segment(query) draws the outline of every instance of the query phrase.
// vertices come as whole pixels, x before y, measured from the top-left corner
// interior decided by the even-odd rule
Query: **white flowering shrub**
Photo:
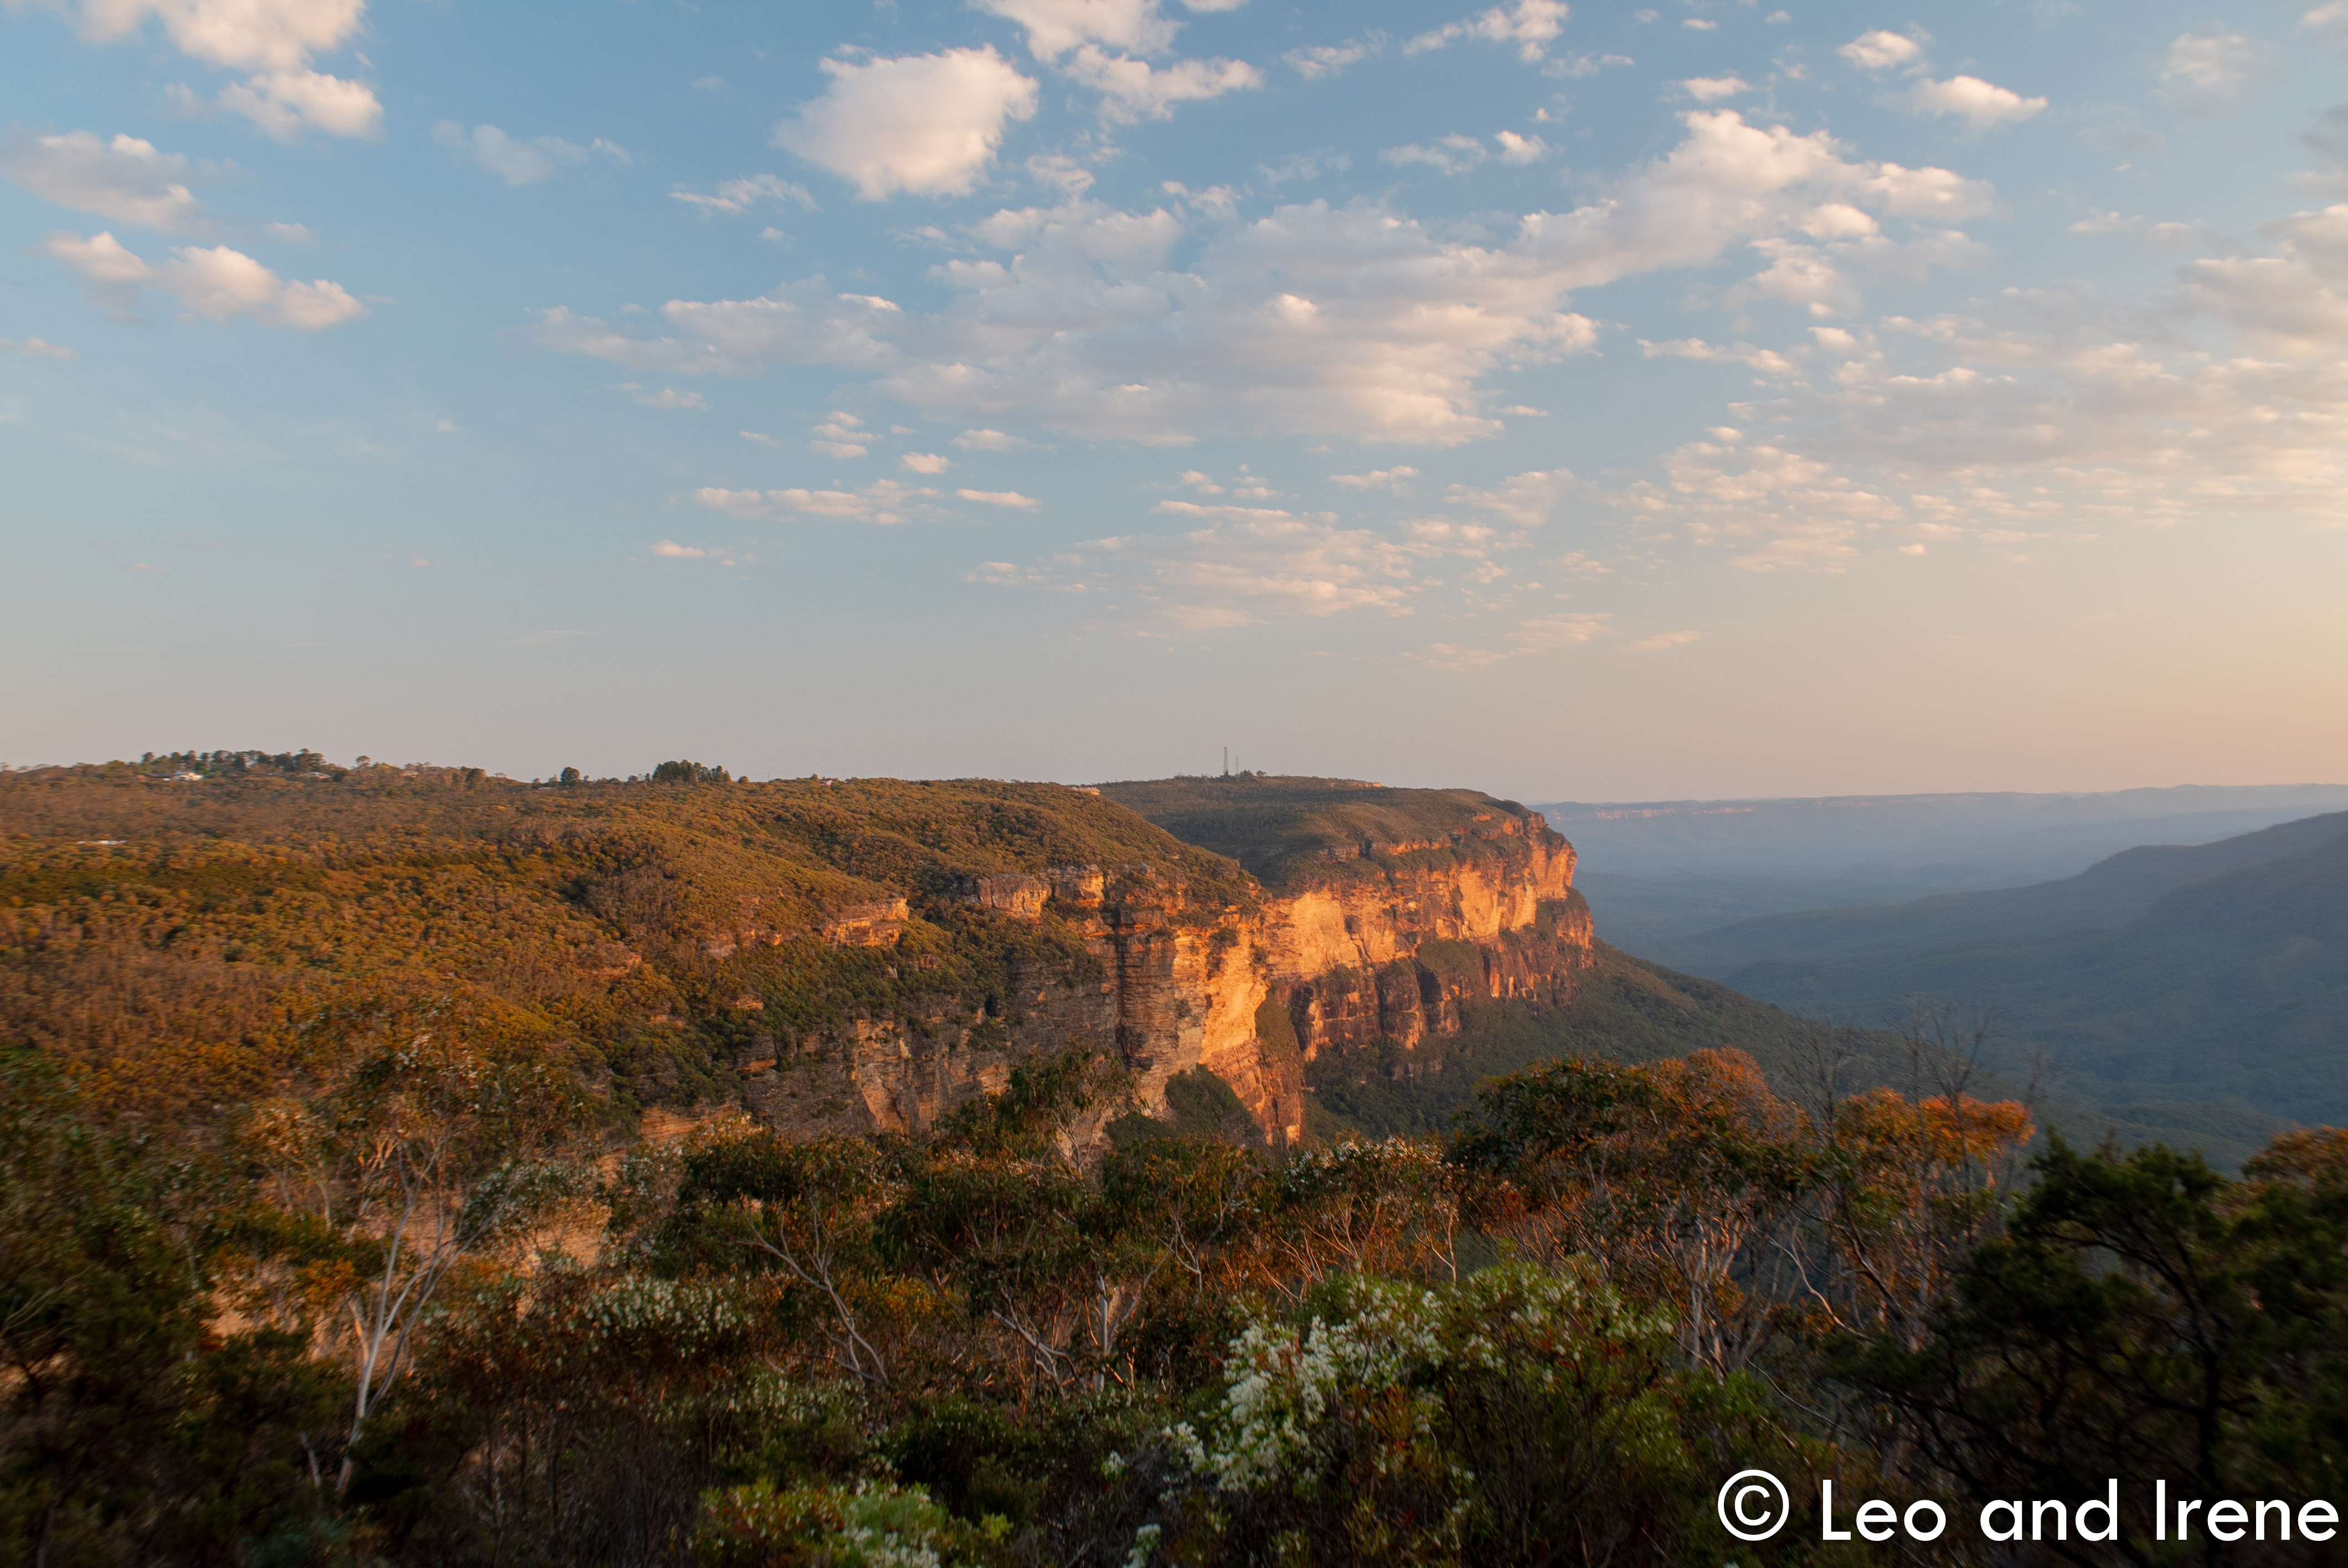
[[[1488,1270],[1457,1284],[1426,1285],[1355,1276],[1330,1282],[1303,1320],[1258,1319],[1231,1344],[1221,1397],[1201,1419],[1166,1434],[1200,1484],[1173,1508],[1166,1541],[1203,1561],[1249,1561],[1259,1555],[1431,1562],[1578,1560],[1684,1547],[1661,1539],[1703,1517],[1694,1499],[1715,1449],[1737,1446],[1751,1391],[1680,1361],[1669,1315],[1635,1307],[1578,1265],[1555,1272],[1520,1264]]]
[[[707,1494],[692,1536],[693,1557],[700,1568],[974,1568],[995,1559],[996,1536],[957,1521],[920,1489],[869,1482],[853,1488],[811,1485],[779,1491],[761,1482]]]

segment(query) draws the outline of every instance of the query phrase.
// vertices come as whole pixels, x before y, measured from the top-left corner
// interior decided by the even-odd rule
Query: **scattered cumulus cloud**
[[[907,453],[901,456],[900,466],[908,471],[927,476],[934,476],[944,472],[953,466],[951,458],[936,454]]]
[[[381,136],[382,108],[370,85],[304,68],[263,72],[223,88],[216,102],[221,108],[246,117],[273,139],[292,143],[311,128],[354,139],[375,139]]]
[[[815,438],[808,443],[808,451],[838,459],[860,458],[868,455],[873,433],[864,430],[860,417],[835,411],[825,422],[814,426],[812,432]]]
[[[590,149],[555,136],[544,136],[525,141],[514,138],[494,125],[482,124],[469,132],[457,122],[443,120],[434,125],[434,141],[514,188],[549,179],[565,167],[586,161]]]
[[[954,494],[961,499],[1000,507],[1032,510],[1038,508],[1042,503],[1037,499],[1014,491],[990,491],[969,488],[960,488]]]
[[[1495,134],[1494,139],[1499,148],[1498,159],[1505,164],[1522,166],[1536,162],[1546,157],[1551,149],[1547,142],[1538,135],[1526,136],[1504,129]]]
[[[796,117],[775,127],[775,144],[854,184],[861,200],[879,200],[900,192],[920,195],[963,194],[972,190],[992,160],[1009,124],[1032,118],[1036,109],[1038,86],[989,46],[899,57],[827,58],[820,64],[831,81],[824,96],[800,105]]]
[[[1655,634],[1630,643],[1629,648],[1635,651],[1653,651],[1685,646],[1700,640],[1702,634],[1696,630],[1684,630]]]
[[[1853,64],[1868,70],[1883,70],[1921,62],[1922,46],[1915,37],[1879,29],[1865,33],[1841,46],[1838,53]]]
[[[2279,54],[2271,43],[2213,25],[2182,34],[2168,45],[2159,71],[2157,93],[2163,100],[2188,115],[2215,118],[2240,111],[2260,87],[2279,80],[2284,73]]]
[[[705,214],[741,214],[762,203],[792,204],[808,210],[816,210],[817,203],[803,187],[773,175],[763,173],[721,182],[715,193],[695,192],[681,186],[672,189],[671,198],[694,206]]]
[[[1380,155],[1383,161],[1398,166],[1419,164],[1431,167],[1447,175],[1461,174],[1478,167],[1489,155],[1482,143],[1475,138],[1455,133],[1428,145],[1408,144],[1384,149]]]
[[[1550,44],[1560,35],[1570,8],[1560,0],[1515,0],[1514,5],[1496,5],[1474,15],[1415,36],[1406,46],[1406,52],[1414,54],[1444,47],[1459,39],[1468,38],[1515,46],[1519,57],[1528,62],[1541,61]]]
[[[1175,103],[1207,99],[1262,85],[1261,72],[1243,60],[1181,60],[1161,68],[1132,56],[1111,55],[1088,44],[1079,48],[1061,68],[1068,77],[1103,94],[1103,118],[1121,122],[1169,118]]]
[[[1500,647],[1474,648],[1446,642],[1433,643],[1418,656],[1419,661],[1442,669],[1463,671],[1487,668],[1508,660],[1591,643],[1613,635],[1610,615],[1601,612],[1532,617],[1519,623]]]
[[[80,280],[86,295],[120,319],[128,319],[144,288],[174,295],[184,313],[220,323],[246,316],[263,326],[320,331],[366,313],[364,306],[339,284],[324,280],[288,282],[249,256],[226,247],[175,247],[169,261],[152,264],[120,244],[108,231],[86,239],[69,232],[51,233],[44,238],[43,251]]]
[[[1344,45],[1307,46],[1290,50],[1282,56],[1282,60],[1308,81],[1334,77],[1376,52],[1377,44],[1349,40]]]
[[[217,108],[245,116],[275,139],[291,140],[312,129],[340,137],[372,138],[380,135],[383,110],[370,85],[319,72],[311,56],[340,48],[355,36],[364,20],[365,0],[51,0],[56,8],[71,15],[81,36],[97,42],[116,42],[141,36],[151,20],[183,55],[214,67],[252,73],[209,102],[182,87],[179,97],[190,108]]]
[[[1296,202],[1245,223],[1185,195],[1157,208],[1127,211],[1090,199],[1000,211],[962,231],[975,250],[934,269],[952,297],[940,308],[917,312],[809,278],[749,300],[666,302],[658,336],[619,328],[557,308],[540,314],[541,343],[666,374],[752,374],[772,365],[820,364],[870,371],[871,387],[941,421],[960,416],[996,433],[1013,414],[1086,438],[1177,444],[1223,427],[1444,446],[1489,436],[1505,427],[1481,390],[1486,373],[1594,350],[1600,329],[1568,303],[1572,293],[1639,274],[1711,264],[1740,250],[1764,263],[1748,284],[1766,297],[1798,297],[1825,311],[1849,308],[1867,275],[1907,276],[1977,261],[1980,251],[1954,226],[1994,209],[1993,190],[1947,169],[1853,159],[1829,134],[1752,124],[1725,108],[1684,112],[1681,142],[1561,212],[1534,211],[1489,244],[1455,236],[1379,205]],[[1176,245],[1195,232],[1198,241],[1177,266]]]
[[[1407,493],[1408,482],[1421,477],[1418,469],[1406,465],[1373,470],[1361,474],[1332,474],[1328,478],[1342,487],[1357,490],[1385,489],[1399,495]]]
[[[1928,34],[1903,35],[1878,29],[1860,36],[1838,49],[1844,58],[1860,68],[1879,73],[1896,69],[1920,78],[1907,92],[1883,100],[1910,113],[1962,119],[1970,131],[1977,132],[2033,118],[2048,107],[2044,97],[2027,97],[1969,74],[1943,79],[1931,79],[1924,47]]]
[[[886,526],[901,524],[939,514],[937,508],[924,502],[939,494],[934,488],[911,487],[895,480],[882,479],[855,490],[788,488],[761,491],[705,487],[694,492],[695,504],[742,518],[771,517],[782,513]]]
[[[684,545],[673,540],[662,539],[649,548],[649,554],[658,559],[693,560],[709,560],[731,569],[753,559],[727,547],[702,547]],[[542,636],[536,641],[553,641],[553,636]],[[419,559],[414,564],[427,564]]]
[[[1679,84],[1682,90],[1701,102],[1710,103],[1751,91],[1751,85],[1735,75],[1719,77],[1701,77],[1684,79]]]
[[[23,357],[64,361],[77,357],[77,352],[71,348],[49,343],[36,336],[21,341],[0,339],[0,354],[9,354]]]
[[[1913,112],[1963,119],[1969,128],[1976,131],[2032,118],[2048,107],[2045,97],[2025,97],[1968,74],[1943,80],[1928,80],[1918,83],[1908,94],[1907,103]]]
[[[199,234],[211,227],[211,216],[191,190],[191,182],[211,183],[226,177],[216,166],[194,164],[183,155],[161,153],[149,141],[118,133],[108,141],[89,131],[42,136],[14,134],[0,141],[0,178],[53,204],[169,234]]]
[[[1023,439],[995,429],[970,429],[953,438],[952,444],[965,450],[1006,452],[1028,449],[1032,444]]]

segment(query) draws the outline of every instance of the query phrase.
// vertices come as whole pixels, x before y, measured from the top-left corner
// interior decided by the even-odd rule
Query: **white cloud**
[[[335,49],[352,37],[363,21],[365,0],[85,0],[72,8],[84,36],[98,41],[117,41],[139,31],[150,17],[158,21],[174,45],[184,53],[212,64],[233,68],[291,67],[304,64],[312,53]]]
[[[1699,101],[1709,103],[1751,91],[1751,86],[1740,77],[1732,75],[1722,77],[1701,77],[1684,79],[1679,84],[1682,89]]]
[[[1376,44],[1349,40],[1345,45],[1307,46],[1290,50],[1281,57],[1308,81],[1334,76],[1375,52]]]
[[[1514,628],[1504,647],[1496,649],[1463,647],[1447,641],[1432,644],[1417,657],[1423,662],[1443,669],[1464,671],[1486,668],[1506,660],[1585,644],[1613,635],[1608,613],[1550,615],[1526,620]]]
[[[721,182],[715,193],[700,193],[679,187],[672,189],[671,198],[695,206],[706,215],[714,213],[740,214],[763,202],[796,204],[811,211],[818,206],[805,188],[771,174],[763,173]]]
[[[83,36],[106,43],[139,35],[151,18],[182,53],[212,66],[253,72],[244,83],[224,89],[217,105],[250,118],[271,136],[290,141],[309,128],[339,136],[371,138],[381,134],[382,108],[369,85],[317,72],[310,64],[313,54],[338,49],[354,36],[364,21],[365,0],[51,0],[57,8],[74,14]],[[202,100],[181,89],[186,102],[201,106]]]
[[[669,301],[660,312],[675,335],[651,340],[622,333],[599,319],[577,316],[561,306],[541,312],[532,336],[541,345],[555,351],[588,354],[637,369],[685,374],[752,374],[770,364],[821,364],[877,368],[895,358],[881,334],[895,331],[902,313],[891,302],[873,296],[831,292],[818,277],[752,300],[709,302]]]
[[[76,351],[68,347],[48,343],[36,337],[20,341],[0,339],[0,352],[26,357],[65,361],[77,357]]]
[[[968,450],[1004,451],[1024,450],[1030,446],[1031,443],[998,430],[989,429],[971,429],[953,438],[951,444]]]
[[[1012,414],[1087,437],[1179,444],[1209,428],[1327,435],[1359,440],[1455,444],[1501,430],[1480,389],[1486,373],[1591,350],[1598,327],[1567,306],[1570,294],[1637,274],[1713,263],[1733,247],[1750,247],[1766,262],[1769,290],[1792,289],[1804,267],[1909,272],[1972,258],[1954,223],[1993,209],[1992,188],[1946,170],[1849,159],[1830,135],[1751,125],[1724,108],[1684,113],[1681,144],[1563,213],[1529,213],[1512,235],[1485,244],[1454,237],[1376,205],[1292,204],[1241,223],[1219,206],[1125,212],[1091,200],[999,212],[963,231],[980,249],[934,270],[954,296],[942,310],[913,313],[875,297],[833,292],[814,278],[749,301],[671,302],[660,310],[669,335],[640,338],[557,308],[539,319],[541,343],[671,375],[812,364],[869,367],[879,389],[941,421],[960,416],[997,433]],[[1200,238],[1178,266],[1175,249],[1195,227]],[[1905,240],[1883,231],[1896,220],[1914,231]]]
[[[1041,506],[1039,499],[1014,491],[989,491],[968,488],[962,488],[955,491],[957,497],[966,500],[1001,507],[1033,510]]]
[[[1912,112],[1961,118],[1974,131],[2030,118],[2046,108],[2048,100],[2042,97],[2025,97],[2006,88],[1966,74],[1945,80],[1926,80],[1918,83],[1906,96],[1905,104]]]
[[[1672,357],[1715,363],[1743,364],[1767,375],[1780,377],[1797,374],[1799,367],[1783,354],[1742,342],[1728,345],[1713,344],[1702,339],[1692,338],[1660,342],[1638,341],[1643,357]]]
[[[316,237],[304,224],[272,221],[263,225],[263,231],[267,238],[284,243],[314,243]]]
[[[1016,23],[1025,29],[1029,49],[1037,58],[1050,63],[1086,45],[1105,45],[1119,49],[1156,53],[1170,47],[1178,26],[1161,14],[1156,0],[975,0],[980,8]]]
[[[808,451],[839,459],[858,458],[868,456],[872,433],[861,428],[862,421],[857,416],[835,412],[823,423],[813,427],[812,434],[818,438],[808,443]]]
[[[1397,466],[1388,468],[1373,470],[1363,474],[1334,474],[1328,477],[1334,483],[1349,489],[1388,489],[1398,495],[1407,493],[1408,482],[1420,477],[1419,469],[1407,466]]]
[[[2281,60],[2271,44],[2213,26],[2183,33],[2169,44],[2159,74],[2159,97],[2188,114],[2213,118],[2235,113],[2246,105],[2258,87],[2279,79],[2282,74]]]
[[[1173,103],[1212,98],[1232,91],[1261,87],[1262,78],[1257,69],[1245,62],[1227,59],[1179,61],[1164,68],[1153,68],[1148,62],[1129,56],[1112,56],[1089,44],[1079,47],[1063,68],[1068,77],[1104,94],[1103,116],[1118,121],[1169,118]]]
[[[1839,54],[1853,64],[1870,70],[1882,70],[1920,61],[1923,50],[1916,38],[1879,29],[1863,34],[1839,48]]]
[[[2301,19],[2301,26],[2330,35],[2335,43],[2348,48],[2348,0],[2327,0],[2304,13]]]
[[[751,558],[741,556],[734,549],[724,547],[705,548],[684,545],[669,539],[662,539],[649,548],[649,553],[657,558],[675,559],[709,559],[732,568]]]
[[[906,453],[900,457],[900,466],[908,471],[927,476],[933,476],[942,473],[952,466],[952,460],[942,455],[916,453]]]
[[[949,49],[937,54],[860,60],[825,59],[821,67],[832,78],[825,96],[800,105],[797,118],[775,127],[775,143],[854,183],[861,199],[878,200],[900,191],[914,194],[962,194],[971,190],[994,157],[1010,122],[1029,119],[1036,110],[1037,86],[990,47]]]
[[[1542,68],[1544,76],[1563,79],[1577,79],[1595,76],[1611,67],[1627,67],[1636,64],[1632,56],[1610,53],[1583,52],[1563,59],[1551,61]],[[1542,110],[1537,118],[1546,118],[1547,110]]]
[[[1448,499],[1453,503],[1491,511],[1521,527],[1537,527],[1546,522],[1560,497],[1581,485],[1567,468],[1560,469],[1526,472],[1508,477],[1496,487],[1486,488],[1455,485],[1449,488]]]
[[[806,516],[892,526],[939,514],[936,507],[923,503],[939,493],[933,488],[910,487],[892,479],[880,479],[853,491],[797,488],[759,491],[703,487],[693,496],[697,505],[745,518],[766,517],[784,510]]]
[[[1442,47],[1463,36],[1517,46],[1519,57],[1530,63],[1542,59],[1548,45],[1560,34],[1570,9],[1562,0],[1515,0],[1513,5],[1494,6],[1472,17],[1455,22],[1413,38],[1405,47],[1409,54]]]
[[[550,135],[526,141],[515,139],[493,125],[478,125],[469,133],[459,124],[445,120],[435,123],[434,140],[515,188],[551,177],[564,166],[583,162],[590,154],[586,148]]]
[[[287,282],[250,257],[227,247],[175,247],[172,261],[151,265],[104,231],[88,239],[64,232],[45,236],[44,251],[83,281],[85,293],[121,318],[134,307],[140,288],[153,288],[174,295],[185,312],[221,323],[246,315],[263,326],[317,331],[366,313],[364,307],[338,284],[325,281]]]
[[[215,182],[225,176],[216,167],[192,164],[184,155],[160,153],[151,143],[119,133],[108,142],[88,130],[37,137],[13,134],[0,144],[0,178],[52,203],[115,220],[174,234],[198,234],[210,227],[210,215],[190,190],[189,181]]]
[[[620,389],[629,394],[633,402],[643,406],[669,409],[704,410],[709,406],[705,397],[697,392],[681,392],[673,388],[647,389],[633,383],[621,384]]]
[[[1535,162],[1547,156],[1551,149],[1539,135],[1524,136],[1506,129],[1497,132],[1494,138],[1500,148],[1499,159],[1504,163],[1521,166]]]
[[[218,106],[251,119],[273,139],[291,142],[311,128],[350,138],[373,139],[380,136],[383,110],[370,85],[302,67],[264,71],[221,91]]]
[[[1445,137],[1430,146],[1412,144],[1385,149],[1380,154],[1383,160],[1395,165],[1426,164],[1449,176],[1471,170],[1481,164],[1488,155],[1483,144],[1474,138],[1454,133]]]
[[[1097,593],[1115,589],[1129,592],[1148,607],[1155,620],[1168,629],[1198,631],[1261,622],[1291,616],[1325,617],[1360,609],[1406,614],[1420,586],[1413,580],[1413,564],[1426,553],[1374,530],[1343,528],[1330,521],[1276,510],[1235,508],[1187,508],[1190,515],[1215,518],[1207,527],[1177,535],[1131,535],[1085,541],[1042,569],[1019,575],[1017,581]]]
[[[1655,634],[1627,645],[1634,651],[1653,651],[1684,646],[1701,640],[1702,633],[1689,629]]]

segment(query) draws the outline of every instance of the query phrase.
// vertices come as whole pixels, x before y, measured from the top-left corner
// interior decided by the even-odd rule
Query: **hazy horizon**
[[[2116,789],[2348,776],[2348,13],[2334,5],[2026,4],[1907,14],[1852,4],[1273,5],[1267,0],[906,0],[869,9],[390,6],[356,0],[39,0],[1,12],[0,460],[8,471],[0,639],[8,671],[0,751],[17,764],[241,744],[623,775],[684,755],[756,775],[1145,777],[1243,765],[1590,803]]]

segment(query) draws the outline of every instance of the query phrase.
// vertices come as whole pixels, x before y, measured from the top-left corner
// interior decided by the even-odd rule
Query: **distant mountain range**
[[[1991,1003],[2003,1020],[2003,1071],[2017,1076],[2029,1051],[2044,1052],[2055,1088],[2141,1122],[2177,1122],[2188,1104],[2228,1106],[2303,1122],[2348,1122],[2348,811],[2334,811],[2197,845],[2143,845],[2108,856],[2077,875],[2022,887],[1942,895],[1891,905],[1773,913],[1650,944],[1645,956],[1802,1013],[1872,1024],[1912,996]],[[1603,895],[1593,896],[1601,934],[1610,934]]]
[[[1943,893],[2016,886],[2069,876],[2117,852],[2146,844],[2198,845],[2320,813],[2348,809],[2348,784],[2188,786],[2085,794],[1969,794],[1751,800],[1548,804],[1537,807],[1575,844],[1581,858],[1576,880],[1591,900],[1606,939],[1640,953],[1672,951],[1683,938],[1748,917],[1788,911],[1905,902]]]

